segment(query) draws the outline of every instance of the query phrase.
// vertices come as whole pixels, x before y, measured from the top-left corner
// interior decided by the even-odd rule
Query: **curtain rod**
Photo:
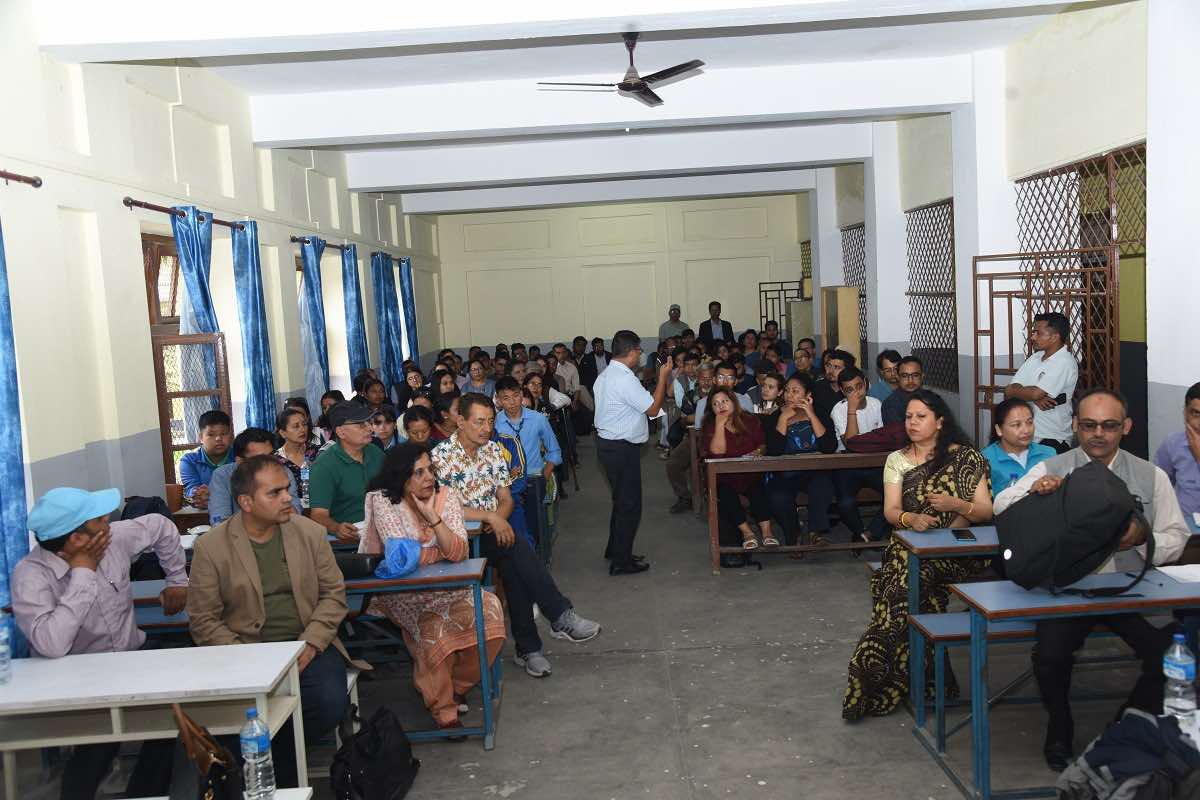
[[[6,183],[10,181],[14,181],[27,184],[34,188],[40,188],[43,184],[42,179],[37,176],[28,176],[3,170],[0,170],[0,179],[3,179]]]
[[[294,243],[308,244],[311,241],[309,237],[290,236],[290,241]],[[345,251],[347,245],[339,245],[328,242],[326,242],[325,247],[343,251]]]
[[[182,217],[186,214],[180,210],[133,199],[127,195],[123,200],[123,204],[128,208],[132,209],[136,207]],[[234,222],[223,220],[213,217],[211,223],[233,229],[244,230],[245,228],[244,224],[240,222]],[[199,214],[199,221],[204,222],[204,214]]]

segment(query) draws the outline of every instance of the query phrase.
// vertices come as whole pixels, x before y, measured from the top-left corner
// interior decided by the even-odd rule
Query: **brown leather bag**
[[[172,705],[179,734],[175,747],[169,800],[243,800],[243,777],[239,760],[213,737],[209,731],[189,717],[177,703]]]

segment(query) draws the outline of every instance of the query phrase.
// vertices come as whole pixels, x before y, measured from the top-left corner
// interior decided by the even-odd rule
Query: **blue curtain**
[[[273,431],[276,410],[275,395],[262,283],[257,222],[244,221],[242,230],[232,229],[233,270],[241,335],[246,388],[246,425]]]
[[[369,366],[369,359],[358,269],[356,245],[350,244],[343,249],[342,255],[343,296],[346,321],[346,329],[350,371],[352,377]]]
[[[29,552],[29,540],[26,522],[26,500],[20,411],[9,288],[3,242],[3,232],[0,228],[0,538],[0,606],[11,606],[10,580],[13,567]],[[6,620],[13,655],[25,655],[26,647],[9,615]]]
[[[371,254],[371,270],[380,343],[381,363],[381,379],[389,389],[403,382],[400,314],[396,292],[392,258],[390,254],[379,252]]]
[[[182,206],[175,209],[184,212],[184,216],[171,214],[171,222],[178,253],[180,269],[184,285],[184,301],[180,307],[180,332],[184,334],[199,333],[216,333],[220,330],[212,301],[209,283],[211,267],[212,235],[212,214],[190,206]],[[216,357],[215,347],[204,345],[188,345],[180,348],[181,387],[185,390],[197,390],[217,386]],[[209,410],[220,407],[220,398],[215,395],[207,397],[190,397],[184,399],[182,424],[188,441],[196,441],[200,438],[197,426],[199,416]]]
[[[400,286],[408,350],[407,357],[419,363],[420,354],[418,343],[416,314],[411,259],[406,256],[400,258]]]
[[[302,292],[299,300],[302,343],[304,348],[305,362],[306,393],[310,408],[320,409],[320,396],[330,387],[329,367],[320,265],[325,241],[315,236],[307,236],[308,242],[301,244],[302,277]]]

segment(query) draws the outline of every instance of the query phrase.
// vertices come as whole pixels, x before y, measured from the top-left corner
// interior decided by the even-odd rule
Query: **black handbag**
[[[335,554],[335,560],[345,579],[349,580],[374,577],[376,569],[386,556],[380,554],[352,553],[340,552]]]
[[[335,755],[330,768],[331,787],[336,800],[403,800],[413,785],[421,762],[413,757],[411,745],[398,719],[390,709],[381,706],[362,726],[358,732],[343,736],[343,743]]]
[[[239,761],[232,753],[215,740],[209,731],[186,715],[178,704],[172,705],[179,734],[173,754],[169,800],[243,800],[243,777]]]

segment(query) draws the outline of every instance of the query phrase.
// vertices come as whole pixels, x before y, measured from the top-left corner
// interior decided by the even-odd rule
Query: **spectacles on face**
[[[1086,419],[1080,419],[1077,424],[1081,430],[1088,433],[1094,432],[1098,429],[1102,429],[1106,433],[1114,433],[1122,429],[1124,422],[1121,420],[1105,420],[1101,421]]]

